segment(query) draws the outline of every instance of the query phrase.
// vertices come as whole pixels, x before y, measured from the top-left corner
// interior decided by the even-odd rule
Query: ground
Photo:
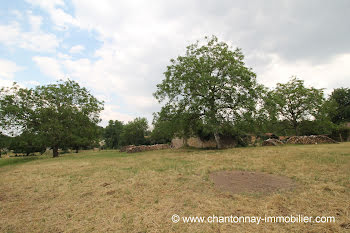
[[[268,174],[263,172],[241,171],[224,171],[212,172],[209,177],[213,182],[215,187],[220,191],[227,191],[234,194],[250,193],[254,193],[267,194],[272,192],[289,190],[296,189],[297,183],[290,178],[283,176]]]
[[[128,154],[115,151],[85,152],[77,154],[66,154],[56,159],[48,157],[18,158],[0,159],[0,232],[252,232],[347,232],[350,226],[350,142],[341,144],[301,145],[273,147],[237,148],[222,150],[196,150],[192,149],[151,151],[142,153]],[[256,192],[233,193],[219,189],[211,178],[213,173],[221,171],[238,171],[260,172],[290,178],[296,185],[292,189],[276,191],[268,194]],[[306,216],[335,216],[335,223],[259,223],[242,223],[238,224],[228,223],[173,223],[170,218],[174,215],[185,216],[283,216],[300,214]]]

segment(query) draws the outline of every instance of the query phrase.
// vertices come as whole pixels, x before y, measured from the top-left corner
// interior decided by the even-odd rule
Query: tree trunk
[[[295,131],[296,136],[300,136],[299,135],[298,123],[295,121],[293,121],[292,125],[293,123],[293,127]]]
[[[183,141],[183,147],[188,147],[188,137],[186,136],[184,136]]]
[[[339,133],[340,142],[343,142],[343,139],[341,133]]]
[[[54,146],[53,149],[53,155],[54,159],[56,157],[58,157],[58,146]]]
[[[79,148],[76,148],[75,154],[76,153],[80,152],[79,151]]]
[[[220,136],[218,132],[216,131],[214,134],[215,139],[217,146],[218,149],[222,149],[222,146]]]

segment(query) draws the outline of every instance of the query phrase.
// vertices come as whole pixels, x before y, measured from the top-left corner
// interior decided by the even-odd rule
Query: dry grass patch
[[[154,151],[132,154],[119,153],[115,151],[87,152],[80,154],[68,154],[58,159],[46,158],[15,165],[0,167],[0,232],[212,232],[252,231],[269,232],[296,232],[300,231],[317,232],[338,232],[345,231],[350,222],[350,143],[343,144],[245,148],[238,148],[218,151],[214,150],[174,150]],[[212,172],[236,170],[262,172],[291,178],[298,185],[294,190],[278,191],[268,195],[244,194],[234,194],[217,190],[209,177]],[[336,216],[336,223],[320,224],[237,224],[171,223],[171,217],[174,213],[180,216],[223,216],[227,215],[252,216],[278,215]]]

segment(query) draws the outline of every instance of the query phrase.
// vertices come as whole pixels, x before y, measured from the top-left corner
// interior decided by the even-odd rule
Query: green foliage
[[[154,128],[151,133],[151,142],[155,144],[161,144],[170,142],[173,137],[174,137],[175,131],[174,125],[172,121],[163,120],[156,114],[154,114],[154,118],[153,122]]]
[[[148,127],[148,123],[146,118],[135,118],[133,121],[129,122],[125,125],[123,127],[122,134],[121,132],[120,139],[120,143],[122,146],[127,145],[142,145],[146,143],[146,141],[145,137],[147,133]]]
[[[0,134],[0,159],[1,157],[1,156],[4,152],[5,154],[5,149],[9,149],[8,148],[10,144],[10,137],[7,136],[2,134],[1,132]]]
[[[114,120],[116,121],[110,120],[104,131],[104,138],[106,145],[106,147],[112,149],[118,149],[121,143],[121,134],[123,130],[123,122],[116,120]]]
[[[330,113],[332,121],[333,122],[337,124],[345,122],[350,122],[350,88],[338,88],[333,91],[329,99],[329,100],[334,107],[329,113]]]
[[[16,137],[11,138],[11,140],[8,149],[12,150],[14,154],[23,154],[27,155],[27,156],[36,152],[40,152],[42,154],[45,152],[46,148],[44,141],[44,139],[39,135],[31,133],[27,131],[23,131],[22,134]]]
[[[97,100],[86,88],[80,87],[78,83],[70,80],[44,86],[39,86],[34,89],[27,89],[14,85],[10,88],[2,88],[0,92],[0,112],[1,128],[12,129],[12,132],[21,132],[25,131],[31,134],[39,135],[45,145],[53,148],[53,153],[54,157],[58,156],[58,148],[76,147],[85,146],[97,140],[98,136],[98,128],[96,124],[100,121],[99,114],[103,107],[103,103]]]
[[[154,128],[151,135],[152,141],[160,143],[170,142],[173,137],[177,137],[188,138],[193,135],[194,131],[195,131],[194,127],[198,121],[197,115],[192,113],[182,111],[177,109],[170,105],[162,106],[161,112],[154,114],[154,118],[153,122]]]
[[[308,121],[306,120],[301,122],[299,127],[300,129],[300,134],[303,135],[321,135],[326,134],[328,135],[332,133],[332,131],[335,127],[335,125],[330,121],[324,121],[320,120]]]
[[[225,42],[219,42],[217,37],[213,36],[212,38],[206,38],[206,44],[202,45],[198,42],[187,47],[186,56],[180,56],[176,59],[171,59],[171,65],[168,66],[165,73],[165,78],[162,83],[157,85],[157,90],[153,95],[161,102],[166,101],[163,112],[170,114],[169,119],[176,119],[182,123],[178,126],[178,131],[185,135],[191,131],[193,125],[193,121],[201,120],[212,133],[217,136],[222,129],[222,123],[228,121],[234,124],[239,119],[243,119],[253,114],[259,93],[263,88],[256,83],[256,75],[252,70],[246,67],[243,61],[244,56],[239,48],[232,50]]]
[[[350,141],[350,127],[349,127],[345,125],[339,125],[335,127],[334,127],[331,133],[331,138],[337,141],[343,142],[344,141]]]
[[[304,81],[296,78],[297,77],[292,77],[288,83],[284,84],[278,83],[276,89],[270,92],[268,96],[270,101],[265,105],[267,110],[271,114],[276,114],[275,116],[271,115],[270,120],[279,119],[288,121],[295,131],[295,135],[299,135],[299,128],[302,121],[315,119],[324,118],[321,114],[322,113],[321,109],[323,104],[325,100],[323,96],[323,89],[308,88],[304,86]],[[275,109],[272,107],[275,106]]]
[[[11,166],[13,166],[29,162],[38,160],[39,159],[43,159],[43,157],[35,156],[29,156],[27,157],[21,157],[9,158],[0,160],[0,167]]]

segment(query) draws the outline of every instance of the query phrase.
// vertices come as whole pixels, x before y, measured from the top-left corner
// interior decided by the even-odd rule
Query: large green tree
[[[268,111],[276,113],[278,118],[281,120],[287,120],[293,128],[296,135],[299,135],[299,128],[301,123],[306,120],[312,120],[323,119],[324,117],[322,114],[322,108],[325,100],[323,93],[323,89],[317,89],[313,87],[308,88],[304,86],[304,81],[296,78],[297,77],[292,77],[286,84],[278,83],[275,89],[271,91],[269,95],[270,99],[269,105],[271,108],[271,100],[275,105],[275,110],[271,109]]]
[[[9,88],[2,88],[0,92],[0,119],[2,128],[11,129],[14,133],[26,132],[40,136],[44,141],[44,145],[49,146],[53,149],[53,157],[58,157],[58,148],[76,147],[79,145],[85,145],[98,139],[96,133],[98,129],[97,123],[100,121],[99,114],[103,107],[103,103],[97,100],[86,88],[82,87],[76,82],[69,80],[64,82],[60,81],[55,84],[51,84],[43,86],[38,86],[33,89],[22,88],[15,84]]]
[[[207,37],[204,43],[197,42],[188,46],[185,56],[179,56],[175,59],[171,59],[171,63],[167,68],[165,73],[165,78],[161,83],[157,85],[157,90],[153,95],[161,102],[165,101],[165,107],[175,109],[171,112],[178,114],[184,113],[192,119],[201,120],[214,135],[217,142],[218,148],[221,148],[220,135],[223,123],[230,122],[233,124],[238,120],[243,118],[255,111],[258,94],[261,87],[257,84],[255,73],[249,68],[245,66],[243,53],[238,48],[234,50],[224,42],[220,42],[217,37],[213,36],[210,38]]]

